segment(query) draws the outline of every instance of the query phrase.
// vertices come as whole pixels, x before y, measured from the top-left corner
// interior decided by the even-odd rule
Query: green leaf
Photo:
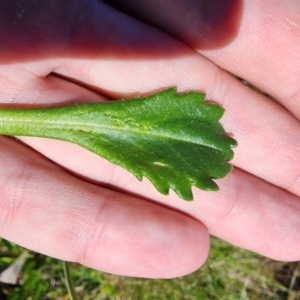
[[[141,181],[144,175],[163,194],[168,194],[170,187],[182,198],[190,201],[193,197],[190,186],[195,186],[204,190],[217,190],[219,186],[212,180],[224,177],[232,169],[228,162],[233,156],[232,147],[236,146],[236,141],[226,135],[219,121],[225,111],[221,106],[205,102],[205,93],[191,92],[180,94],[173,88],[146,97],[112,102],[92,103],[53,108],[31,109],[0,109],[0,134],[46,137],[69,141],[80,145],[101,156],[115,164],[121,166],[131,172]]]

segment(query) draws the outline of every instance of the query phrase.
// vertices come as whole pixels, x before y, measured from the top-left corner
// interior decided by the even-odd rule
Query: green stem
[[[74,124],[69,125],[68,121],[68,117],[65,116],[65,112],[69,110],[69,107],[63,108],[57,107],[59,108],[25,109],[20,109],[0,108],[0,135],[12,135],[27,136],[46,137],[60,139],[61,135],[61,131],[65,132],[62,130],[69,127],[73,128]],[[64,133],[63,136],[64,139]]]
[[[64,261],[62,261],[63,265],[64,274],[66,282],[67,289],[69,294],[70,300],[78,300],[78,298],[76,294],[74,284],[71,275],[70,268],[70,264],[68,262]]]

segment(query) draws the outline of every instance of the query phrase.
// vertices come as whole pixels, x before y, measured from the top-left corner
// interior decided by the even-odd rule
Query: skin
[[[100,1],[1,1],[0,2],[0,87],[1,106],[22,107],[45,106],[143,95],[175,85],[180,91],[193,90],[206,91],[208,99],[223,105],[227,111],[221,121],[225,128],[239,143],[232,163],[235,168],[226,178],[218,181],[221,190],[215,194],[194,189],[195,200],[191,203],[180,200],[172,191],[168,197],[160,195],[147,180],[140,182],[127,172],[75,145],[59,141],[35,138],[21,138],[17,140],[6,137],[0,138],[0,208],[0,236],[35,251],[61,259],[76,262],[111,273],[152,278],[169,278],[193,272],[204,263],[209,252],[209,236],[214,235],[233,244],[259,253],[276,260],[293,261],[300,259],[300,186],[299,182],[300,170],[300,59],[300,3],[296,0],[283,0],[233,2],[224,16],[216,6],[213,10],[202,1],[171,0],[159,1],[140,0],[135,8],[133,0],[122,1],[123,13]],[[227,72],[240,76],[271,96],[273,100],[245,86]],[[212,15],[205,19],[205,9]]]

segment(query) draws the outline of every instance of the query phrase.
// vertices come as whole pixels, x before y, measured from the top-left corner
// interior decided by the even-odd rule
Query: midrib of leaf
[[[22,133],[17,135],[28,136],[37,136],[36,130],[36,126],[40,125],[38,133],[39,137],[48,138],[52,138],[54,137],[47,134],[47,129],[58,129],[56,138],[61,138],[60,131],[64,130],[73,131],[78,131],[83,130],[87,134],[107,133],[118,132],[125,132],[134,135],[148,136],[160,139],[169,139],[175,141],[195,144],[200,146],[210,148],[222,152],[222,149],[213,146],[213,145],[205,143],[202,138],[201,142],[186,138],[182,139],[177,136],[173,135],[164,134],[160,134],[155,131],[139,129],[138,130],[132,127],[126,129],[125,127],[111,126],[101,124],[101,118],[98,124],[90,123],[70,122],[66,120],[60,121],[52,121],[48,119],[45,121],[37,120],[33,117],[35,116],[19,119],[9,117],[6,119],[3,115],[3,110],[0,110],[0,134],[15,135],[14,130],[3,130],[2,122],[8,122],[14,124],[21,124],[23,128],[26,128],[25,124],[29,124],[30,130],[26,129]],[[34,109],[26,109],[22,110],[34,114]],[[14,109],[5,109],[5,112],[10,112],[14,113]],[[61,139],[71,141],[70,139],[63,138]],[[45,112],[49,109],[45,108]],[[38,109],[40,111],[44,109]],[[6,123],[5,127],[7,127],[7,123]]]

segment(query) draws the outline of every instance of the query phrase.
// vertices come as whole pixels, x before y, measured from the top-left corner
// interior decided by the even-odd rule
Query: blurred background
[[[274,300],[300,300],[300,262],[286,263],[271,260],[249,251],[240,249],[213,237],[210,258],[202,268],[190,275],[170,280],[151,280],[139,278],[130,278],[103,273],[77,264],[71,264],[71,273],[78,299],[91,300],[186,300],[218,299],[227,300],[269,299]],[[0,238],[0,300],[53,300],[66,300],[70,299],[67,291],[62,262],[53,258],[29,251],[5,240]]]

